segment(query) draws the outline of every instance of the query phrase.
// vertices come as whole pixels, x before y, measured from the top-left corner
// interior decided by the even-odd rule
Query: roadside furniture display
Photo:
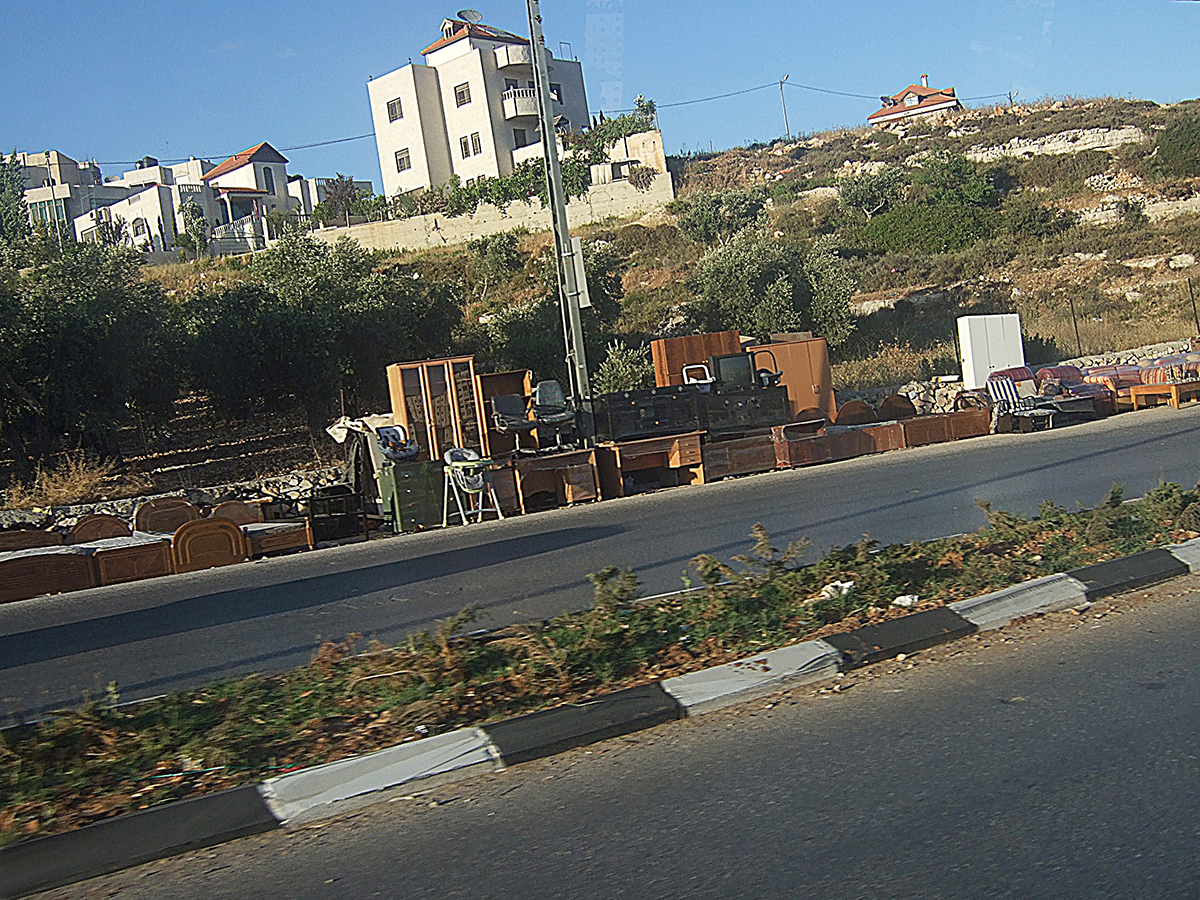
[[[901,394],[892,394],[885,398],[876,410],[877,419],[882,422],[897,421],[917,416],[917,411],[911,399]]]
[[[724,435],[735,436],[758,430],[766,431],[775,425],[787,422],[790,418],[786,389],[780,386],[730,390],[699,395],[701,414],[700,429],[714,436]]]
[[[199,508],[183,497],[160,497],[141,503],[134,512],[134,531],[167,534],[173,534],[184,523],[203,517]]]
[[[312,549],[313,545],[310,525],[307,520],[290,521],[284,520],[263,522],[261,510],[241,501],[227,501],[215,507],[209,517],[215,519],[225,519],[232,522],[241,529],[246,539],[248,555],[253,558],[296,549]]]
[[[802,411],[811,408],[821,409],[830,419],[835,417],[837,408],[833,389],[827,342],[823,337],[805,340],[790,340],[750,346],[749,351],[769,350],[775,359],[781,378],[780,382],[786,390],[790,412],[789,418],[795,419]]]
[[[1142,406],[1148,406],[1147,398],[1156,397],[1164,397],[1174,409],[1179,409],[1181,402],[1191,399],[1200,399],[1200,379],[1190,381],[1134,385],[1129,389],[1134,410]]]
[[[1049,427],[1051,411],[1039,406],[1035,395],[1022,396],[1013,378],[1006,376],[998,377],[994,375],[986,380],[986,385],[994,405],[994,412],[996,416],[1010,415],[1019,420],[1026,420],[1026,424],[1033,430]]]
[[[463,448],[452,448],[444,454],[444,485],[442,526],[447,528],[451,516],[456,514],[463,525],[472,524],[471,514],[475,515],[475,523],[482,522],[485,512],[494,512],[500,520],[504,517],[491,484],[489,470],[493,464],[492,459],[482,458],[475,451]],[[451,493],[454,497],[456,509],[452,511],[449,504]]]
[[[584,449],[529,457],[514,457],[505,465],[511,472],[516,495],[516,502],[523,514],[533,511],[532,499],[534,495],[550,494],[558,506],[598,499],[600,479],[597,469],[596,450]]]
[[[563,448],[562,435],[564,431],[573,434],[575,427],[576,411],[574,400],[566,398],[560,383],[554,380],[543,380],[536,384],[530,409],[539,432],[539,442],[543,429],[552,432],[554,437],[553,448]]]
[[[474,367],[473,357],[468,356],[394,364],[386,367],[394,423],[403,427],[407,434],[421,447],[420,460],[440,460],[446,451],[453,448],[468,448],[486,456],[486,425],[484,405]]]
[[[131,530],[124,520],[109,514],[98,513],[89,515],[82,518],[71,528],[67,536],[66,542],[72,544],[79,544],[104,539],[126,537],[131,535]]]
[[[45,594],[65,593],[96,587],[99,583],[94,560],[90,554],[79,551],[77,546],[60,545],[53,547],[37,547],[0,553],[0,603],[21,600]]]
[[[1020,317],[1016,314],[966,316],[957,318],[958,332],[964,388],[971,390],[982,387],[992,373],[1008,368],[1024,366],[1025,362]]]
[[[377,471],[382,507],[382,514],[394,533],[411,532],[440,525],[441,520],[441,510],[439,506],[439,492],[443,478],[443,464],[432,462],[396,463],[385,461]]]
[[[178,527],[171,542],[175,573],[182,573],[235,564],[247,560],[249,556],[247,542],[242,530],[234,523],[226,519],[209,519],[189,520]]]
[[[15,551],[44,547],[58,546],[64,543],[63,536],[55,532],[38,529],[16,529],[0,533],[0,552]]]
[[[529,405],[533,391],[530,370],[514,370],[495,373],[477,374],[477,378],[488,428],[486,433],[487,455],[494,459],[506,458],[518,450],[518,441],[522,450],[537,450],[537,438],[534,424],[529,414]],[[531,423],[528,429],[516,419],[516,401],[523,405],[525,419]],[[506,424],[503,428],[498,425],[496,400],[502,397],[510,398],[500,402]]]
[[[714,481],[730,476],[769,471],[777,467],[775,447],[771,433],[737,439],[705,443],[702,449],[703,469],[707,480]]]
[[[365,534],[366,523],[360,497],[348,483],[313,489],[307,498],[299,503],[299,512],[308,519],[314,544],[345,539]]]
[[[595,425],[598,438],[606,442],[619,442],[703,430],[701,426],[700,399],[701,395],[696,387],[678,385],[602,395],[594,401]]]
[[[836,418],[836,424],[840,426],[870,424],[880,421],[876,411],[863,401],[859,400],[852,400],[842,405],[838,411]]]
[[[950,428],[950,435],[952,440],[959,440],[987,435],[990,431],[991,419],[991,413],[989,409],[971,409],[957,411],[945,414]]]
[[[595,450],[602,499],[611,499],[653,488],[704,483],[705,477],[701,445],[701,432],[693,431],[686,434],[602,444]]]
[[[103,586],[123,583],[174,574],[174,563],[172,551],[172,540],[160,535],[135,532],[127,536],[103,538],[77,545],[93,556],[98,583]]]
[[[680,386],[685,383],[683,373],[685,367],[708,364],[711,357],[742,352],[742,346],[739,331],[728,331],[653,340],[650,345],[655,372],[655,382],[658,387]]]

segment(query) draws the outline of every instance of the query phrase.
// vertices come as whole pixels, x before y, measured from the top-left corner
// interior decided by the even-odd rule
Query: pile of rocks
[[[836,396],[839,406],[853,400],[860,400],[873,407],[878,407],[881,402],[889,396],[897,394],[907,397],[913,404],[919,415],[948,412],[953,411],[955,400],[964,389],[960,380],[951,382],[929,381],[915,381],[902,385],[883,387],[859,391],[839,391]]]

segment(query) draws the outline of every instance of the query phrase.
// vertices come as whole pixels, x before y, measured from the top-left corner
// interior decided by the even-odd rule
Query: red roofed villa
[[[921,75],[921,84],[911,84],[898,93],[889,97],[881,97],[883,104],[880,109],[868,116],[868,122],[873,125],[882,127],[913,118],[925,116],[943,116],[954,111],[961,110],[962,106],[957,98],[953,87],[942,89],[933,89],[928,86],[928,75]]]

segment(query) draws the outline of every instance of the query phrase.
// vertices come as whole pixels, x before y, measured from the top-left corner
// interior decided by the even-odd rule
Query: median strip
[[[1200,539],[1178,544],[1174,521],[1200,495],[1167,485],[1135,504],[1111,496],[1096,510],[1071,514],[1050,506],[1030,520],[988,510],[989,525],[978,532],[923,544],[878,547],[866,541],[832,552],[817,564],[801,565],[797,546],[779,552],[759,530],[755,550],[735,568],[704,556],[696,561],[701,584],[677,595],[637,600],[633,576],[613,569],[596,574],[596,608],[538,625],[465,638],[466,614],[401,648],[378,647],[353,655],[350,642],[324,646],[311,666],[287,675],[245,679],[123,710],[97,705],[46,722],[0,732],[7,835],[14,835],[14,811],[58,809],[65,822],[104,818],[100,823],[0,848],[0,897],[10,897],[284,824],[292,825],[341,814],[398,787],[420,790],[811,682],[1033,615],[1162,580],[1200,565]],[[90,771],[106,741],[117,746],[143,733],[159,741]],[[971,596],[969,586],[1032,576],[1023,583]],[[157,803],[140,812],[105,819],[131,802]],[[235,789],[175,800],[181,794],[240,783]],[[54,775],[54,753],[63,754],[63,776]],[[1070,572],[1045,571],[1065,561]],[[404,741],[414,730],[429,737]]]

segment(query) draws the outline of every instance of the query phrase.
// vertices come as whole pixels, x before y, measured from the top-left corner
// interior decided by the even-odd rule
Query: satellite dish
[[[458,11],[457,17],[461,20],[471,24],[477,24],[481,22],[483,18],[482,14],[478,11],[471,8]]]

